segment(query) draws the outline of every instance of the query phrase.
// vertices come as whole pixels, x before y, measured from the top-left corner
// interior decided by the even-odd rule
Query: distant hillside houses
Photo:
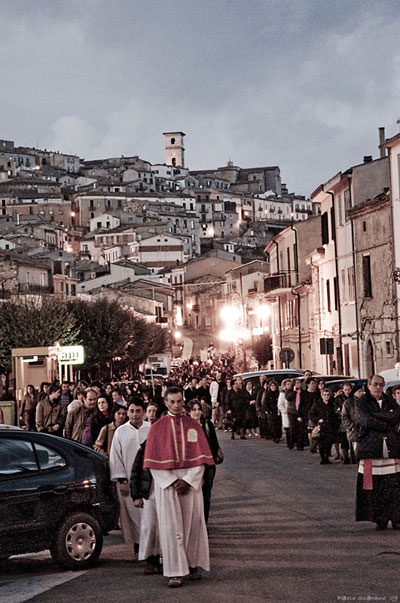
[[[177,270],[183,283],[187,265],[212,253],[225,253],[237,263],[265,259],[264,248],[277,233],[289,225],[319,213],[319,202],[291,193],[281,181],[280,168],[276,166],[241,168],[229,161],[226,166],[205,170],[190,170],[185,164],[184,132],[164,132],[165,163],[153,163],[136,155],[95,159],[84,159],[72,154],[26,146],[16,146],[13,140],[0,140],[0,260],[4,274],[12,274],[9,287],[4,281],[1,291],[2,298],[22,292],[91,296],[91,291],[117,290],[119,282],[133,282],[137,277],[135,270],[143,271],[158,283],[174,287],[175,302],[184,300],[172,282],[175,277],[171,271]],[[54,252],[62,254],[56,263],[48,254]],[[88,282],[102,280],[99,287],[89,287]],[[201,266],[207,276],[207,259]],[[173,320],[173,312],[168,308],[168,320]],[[157,308],[159,318],[164,313]],[[139,309],[144,305],[131,304]],[[137,289],[128,295],[137,295]]]

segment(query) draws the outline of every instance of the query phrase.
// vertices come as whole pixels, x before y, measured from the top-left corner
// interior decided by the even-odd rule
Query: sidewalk
[[[188,360],[192,355],[193,346],[193,342],[191,338],[184,336],[186,335],[182,335],[183,348],[181,356],[183,360]]]

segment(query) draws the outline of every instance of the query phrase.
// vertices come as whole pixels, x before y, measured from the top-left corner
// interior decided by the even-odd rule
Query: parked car
[[[339,386],[337,387],[342,387],[345,382],[351,382],[354,388],[354,386],[365,388],[365,387],[367,383],[367,379],[357,379],[349,377],[337,376],[336,377],[336,378],[331,380],[327,380],[326,383],[326,387],[330,389]]]
[[[392,396],[392,391],[394,386],[400,385],[400,379],[396,379],[398,380],[387,381],[389,382],[385,383],[384,390],[383,390],[385,394],[389,396],[389,397]]]
[[[4,559],[16,554],[30,553],[49,549],[52,556],[62,567],[73,570],[85,569],[96,564],[101,552],[104,536],[114,527],[118,511],[118,505],[113,485],[110,480],[108,460],[84,445],[56,436],[0,426],[0,557]]]
[[[303,377],[305,371],[298,369],[278,369],[274,370],[262,370],[237,374],[233,377],[241,377],[245,383],[249,378],[255,384],[259,383],[259,377],[265,375],[268,379],[272,379],[276,380],[280,384],[284,379],[291,378]]]

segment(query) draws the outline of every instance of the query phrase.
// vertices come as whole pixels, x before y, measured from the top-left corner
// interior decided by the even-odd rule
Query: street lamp
[[[219,337],[222,341],[230,342],[235,346],[242,345],[244,371],[247,369],[247,365],[246,352],[244,342],[251,338],[251,332],[246,326],[246,318],[244,314],[244,309],[242,303],[238,305],[228,305],[221,308],[220,314],[222,319],[225,324],[225,328],[220,332]]]

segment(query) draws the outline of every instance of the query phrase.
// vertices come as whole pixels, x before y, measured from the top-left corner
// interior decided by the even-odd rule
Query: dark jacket
[[[219,447],[220,448],[218,440],[215,429],[213,423],[209,420],[205,419],[202,423],[202,427],[205,434],[211,451],[215,462],[218,454]]]
[[[232,416],[237,419],[244,419],[246,415],[247,409],[249,404],[244,390],[240,388],[236,391],[233,387],[232,389],[228,391],[227,395],[228,409],[232,411]]]
[[[398,429],[400,421],[400,406],[394,401],[383,395],[382,400],[382,410],[377,402],[368,391],[368,392],[356,401],[356,409],[358,413],[360,429],[358,454],[360,459],[374,459],[383,458],[383,442],[386,441],[388,452],[390,458],[400,458],[400,434]]]
[[[319,392],[310,392],[302,390],[300,392],[300,403],[298,409],[296,409],[296,390],[291,390],[286,393],[286,398],[288,402],[288,406],[287,410],[288,414],[292,414],[302,418],[303,422],[307,425],[309,414],[310,409],[315,401],[319,398]]]
[[[357,442],[359,438],[359,420],[358,413],[356,409],[356,398],[350,397],[343,403],[342,410],[342,424],[346,431],[348,440],[352,442]]]
[[[152,481],[152,477],[150,469],[143,469],[144,456],[146,441],[142,443],[136,455],[132,468],[130,480],[130,486],[131,496],[133,501],[140,499],[149,499]]]
[[[265,404],[266,412],[274,416],[278,415],[278,409],[277,405],[279,394],[279,388],[275,391],[268,389],[267,388],[266,393],[265,400]]]
[[[324,421],[321,426],[321,435],[333,437],[337,435],[340,427],[340,418],[336,411],[336,406],[332,397],[327,404],[321,400],[323,399],[317,398],[311,407],[309,413],[309,417],[314,425],[318,425],[320,420]]]

